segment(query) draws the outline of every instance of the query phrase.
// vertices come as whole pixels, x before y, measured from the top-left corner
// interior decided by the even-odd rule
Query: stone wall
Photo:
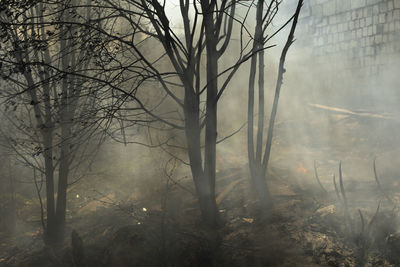
[[[367,75],[383,73],[385,70],[394,66],[399,66],[400,44],[400,0],[306,0],[299,24],[298,38],[302,46],[310,49],[313,57],[317,61],[326,62],[328,58],[340,59],[340,66],[344,69],[357,69]]]

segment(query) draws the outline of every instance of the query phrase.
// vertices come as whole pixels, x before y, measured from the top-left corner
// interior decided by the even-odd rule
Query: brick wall
[[[298,38],[302,46],[310,49],[313,57],[317,62],[327,62],[327,58],[340,58],[340,66],[344,69],[356,69],[361,70],[361,73],[368,75],[381,73],[394,66],[399,66],[400,44],[400,0],[309,0],[305,2],[300,22]]]

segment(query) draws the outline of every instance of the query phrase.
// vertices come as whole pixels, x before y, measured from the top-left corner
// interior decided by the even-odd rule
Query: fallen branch
[[[363,117],[369,117],[383,119],[387,119],[391,120],[394,119],[390,116],[381,114],[377,114],[368,112],[357,112],[342,108],[340,108],[332,107],[320,104],[313,104],[309,103],[308,105],[315,108],[321,109],[338,113],[356,116]]]

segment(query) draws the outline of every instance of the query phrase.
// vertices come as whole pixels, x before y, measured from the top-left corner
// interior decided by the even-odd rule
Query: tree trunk
[[[57,240],[62,241],[64,237],[64,233],[66,214],[68,178],[70,163],[70,153],[71,137],[72,121],[74,116],[75,108],[77,104],[77,100],[72,97],[76,86],[73,80],[70,76],[65,76],[62,81],[61,88],[61,105],[58,113],[61,129],[60,158],[59,175],[57,195],[56,217],[57,223]],[[70,31],[64,24],[59,31],[63,34],[60,37],[61,61],[62,69],[66,71],[71,67],[75,67],[75,59],[76,55],[74,51],[71,51],[73,38]],[[63,12],[62,16],[65,21],[73,20],[67,12]],[[63,8],[62,4],[59,8]]]
[[[66,122],[62,122],[61,131],[61,138],[62,136],[61,144],[60,161],[59,172],[59,176],[57,196],[56,216],[57,218],[57,240],[63,240],[64,236],[65,221],[66,217],[67,195],[67,191],[70,160],[69,154],[70,152],[69,146],[70,146],[71,131],[71,127],[70,123]],[[64,118],[61,119],[64,120]]]
[[[209,184],[209,195],[203,200],[204,204],[207,208],[209,218],[208,222],[215,226],[218,224],[219,216],[215,195],[216,171],[216,153],[217,131],[217,105],[218,83],[217,75],[218,73],[218,65],[217,42],[212,7],[212,0],[207,9],[203,9],[204,14],[205,32],[205,37],[207,57],[207,63],[206,67],[207,71],[207,87],[205,128],[205,162],[204,167],[205,173],[205,177]]]
[[[192,175],[194,182],[196,191],[203,220],[208,226],[215,226],[218,220],[217,221],[218,212],[216,204],[215,195],[212,191],[209,181],[203,170],[200,136],[201,130],[199,120],[199,101],[196,95],[189,89],[187,89],[185,95],[185,101],[184,105],[185,115],[185,131],[188,148],[188,153]]]
[[[253,52],[254,54],[251,59],[249,82],[248,107],[248,154],[250,174],[253,188],[256,193],[262,210],[265,216],[272,205],[272,202],[266,182],[265,171],[262,164],[263,139],[264,117],[264,63],[263,40],[262,23],[264,1],[260,0],[257,4],[256,24],[253,47]],[[256,143],[256,147],[254,144],[254,112],[255,84],[257,64],[257,55],[258,57],[258,93],[259,97],[258,108],[257,136]]]
[[[267,216],[273,204],[269,189],[266,180],[266,173],[262,165],[257,163],[255,167],[254,168],[252,178],[252,184],[255,191],[260,202],[260,207],[262,211],[263,216]]]
[[[201,212],[204,223],[209,227],[214,228],[219,224],[219,215],[215,195],[216,161],[217,120],[217,100],[218,86],[216,77],[218,69],[217,45],[217,41],[214,30],[214,25],[212,9],[212,5],[204,0],[201,3],[204,14],[205,32],[206,37],[205,39],[207,55],[207,88],[206,107],[205,130],[204,168],[203,166],[201,145],[200,106],[199,94],[193,90],[193,79],[195,72],[195,63],[191,62],[192,65],[188,66],[183,81],[185,85],[184,113],[185,115],[185,132],[187,140],[189,161]]]
[[[289,35],[281,54],[278,72],[278,75],[273,105],[270,117],[266,143],[263,156],[262,155],[263,143],[262,145],[264,122],[264,53],[263,12],[264,0],[259,0],[257,4],[256,26],[255,31],[255,38],[253,46],[253,56],[251,60],[251,65],[249,81],[248,117],[248,151],[250,172],[255,189],[257,193],[263,210],[266,211],[271,209],[272,201],[265,178],[271,151],[274,125],[276,117],[281,86],[283,82],[283,75],[285,71],[284,66],[287,52],[290,46],[293,42],[294,32],[297,25],[297,20],[302,6],[303,0],[299,0],[296,10],[292,18],[293,21]],[[254,152],[254,135],[253,131],[254,123],[254,93],[255,75],[257,59],[257,54],[259,59],[258,71],[259,103],[258,125],[256,151]]]
[[[45,167],[46,189],[46,207],[47,223],[45,231],[45,242],[49,244],[55,242],[56,239],[57,225],[55,210],[54,191],[54,175],[52,139],[52,131],[49,129],[45,129],[43,132],[44,156],[45,162]]]

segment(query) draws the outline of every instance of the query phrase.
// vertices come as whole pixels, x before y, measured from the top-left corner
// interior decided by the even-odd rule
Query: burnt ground
[[[321,115],[322,122],[317,118],[311,121],[289,121],[277,125],[275,143],[268,175],[268,181],[275,205],[266,220],[263,216],[249,182],[244,155],[240,156],[221,150],[225,156],[219,160],[217,195],[223,225],[217,230],[212,231],[202,226],[190,179],[172,180],[140,194],[127,194],[117,189],[104,190],[91,196],[83,196],[73,187],[70,192],[70,203],[65,244],[56,248],[43,248],[40,220],[37,213],[37,203],[33,200],[25,200],[19,212],[19,224],[13,236],[0,235],[0,266],[400,266],[400,236],[398,232],[400,196],[398,188],[399,182],[396,169],[397,149],[393,140],[384,139],[379,133],[372,133],[369,119],[334,113]],[[284,134],[306,123],[309,131],[293,138]],[[321,133],[327,117],[338,131],[329,136]],[[347,201],[345,206],[339,184],[338,161],[342,160],[343,186]],[[372,163],[375,156],[378,177],[381,187],[377,185],[373,172]],[[314,170],[314,159],[323,188],[316,182]],[[339,193],[334,189],[332,174],[336,174]],[[381,128],[382,135],[389,132],[384,123]],[[71,233],[77,233],[71,243]]]

